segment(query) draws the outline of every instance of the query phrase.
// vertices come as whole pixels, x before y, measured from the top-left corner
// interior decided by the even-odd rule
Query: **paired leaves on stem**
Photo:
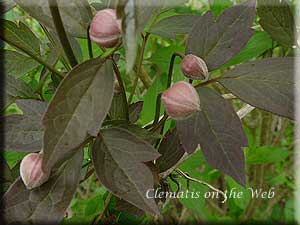
[[[146,195],[147,190],[152,189],[154,185],[153,176],[150,170],[144,163],[158,158],[160,155],[151,145],[135,136],[131,133],[123,129],[117,128],[102,129],[100,136],[96,140],[92,148],[92,158],[97,176],[103,185],[111,191],[115,195],[127,201],[141,209],[152,214],[159,214],[159,211],[155,202],[154,199],[147,199],[145,193]]]

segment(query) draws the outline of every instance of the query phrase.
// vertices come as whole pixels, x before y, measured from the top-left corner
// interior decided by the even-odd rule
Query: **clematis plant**
[[[202,4],[196,11],[193,1],[153,1],[96,1],[76,0],[69,1],[53,0],[42,1],[16,0],[4,9],[10,12],[8,19],[1,19],[0,38],[6,45],[1,51],[5,57],[5,105],[1,108],[5,126],[3,133],[5,140],[4,150],[18,156],[9,158],[4,154],[6,187],[1,211],[7,224],[26,223],[36,224],[42,223],[57,224],[75,219],[90,224],[136,224],[140,221],[150,220],[150,224],[165,219],[165,212],[174,208],[175,218],[201,218],[201,223],[208,218],[234,219],[238,218],[249,219],[270,214],[272,208],[257,200],[228,199],[226,195],[226,188],[245,190],[249,185],[268,186],[277,182],[290,184],[289,173],[283,178],[273,177],[278,168],[284,168],[283,160],[289,160],[290,154],[280,151],[280,139],[285,133],[283,124],[292,124],[288,120],[294,120],[295,84],[294,79],[294,50],[297,46],[294,37],[295,25],[291,8],[285,0],[272,0],[272,4],[278,4],[275,8],[266,0],[229,1],[220,8],[216,7],[218,1]],[[207,190],[218,193],[221,199],[195,202],[191,199],[178,199],[176,204],[158,196],[162,193],[170,192],[182,195],[193,190],[201,193]],[[284,204],[279,195],[272,204]],[[190,209],[181,214],[177,214],[184,207]],[[264,157],[277,152],[280,156]],[[272,174],[264,176],[264,172],[272,170]],[[255,206],[268,212],[256,211]],[[181,2],[176,7],[170,3]],[[266,135],[272,130],[275,135]],[[287,137],[282,148],[286,148]],[[254,131],[260,125],[259,132]]]

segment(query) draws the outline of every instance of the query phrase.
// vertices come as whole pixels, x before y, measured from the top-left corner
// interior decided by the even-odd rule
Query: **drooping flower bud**
[[[199,57],[196,56],[192,54],[189,54],[185,56],[182,61],[181,68],[184,75],[189,78],[195,80],[208,80],[209,77],[208,70],[206,63]]]
[[[171,117],[177,120],[181,120],[187,118],[193,114],[195,112],[200,110],[200,99],[198,94],[194,87],[191,84],[184,81],[181,81],[176,83],[162,94],[161,99],[165,106],[167,114]]]
[[[114,47],[119,41],[121,37],[121,20],[117,19],[116,11],[113,9],[105,9],[98,12],[93,19],[90,25],[90,29],[89,31],[90,35],[90,39],[102,47],[109,48]]]
[[[26,155],[21,162],[20,167],[20,174],[23,181],[27,189],[31,189],[35,188],[39,186],[48,180],[49,177],[49,173],[44,173],[42,170],[42,160],[43,154],[41,153],[31,153],[27,155]]]

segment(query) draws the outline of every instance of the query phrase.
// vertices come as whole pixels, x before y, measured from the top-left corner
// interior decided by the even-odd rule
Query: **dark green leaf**
[[[29,85],[24,82],[23,80],[17,79],[11,76],[6,76],[5,79],[5,90],[4,97],[5,101],[4,108],[14,102],[16,99],[21,98],[27,99],[28,98],[34,98],[36,97],[35,94]]]
[[[3,212],[4,218],[7,223],[15,223],[22,224],[26,223],[35,224],[59,224],[65,215],[65,211],[69,205],[78,186],[83,156],[82,152],[79,152],[65,163],[59,170],[54,173],[46,183],[39,187],[31,190],[27,189],[20,178],[13,184],[4,196],[3,201],[5,205]]]
[[[267,50],[272,48],[272,40],[266,32],[261,31],[257,31],[251,38],[243,50],[242,50],[227,63],[222,67],[227,67],[245,62],[260,56],[262,54]]]
[[[144,215],[145,214],[144,211],[143,211],[126,201],[121,199],[118,199],[117,202],[115,209],[119,211],[127,214],[131,214],[137,217],[140,217]]]
[[[36,55],[40,55],[40,42],[39,40],[33,33],[24,23],[20,22],[17,24],[11,21],[10,21],[2,19],[0,21],[0,29],[4,31],[4,33],[1,33],[0,36],[1,39],[9,43],[12,42],[26,49],[31,52],[31,53]]]
[[[158,150],[161,155],[156,161],[156,164],[159,169],[160,173],[165,171],[167,170],[176,164],[181,158],[184,155],[185,151],[183,148],[182,144],[180,142],[179,136],[177,131],[176,128],[171,131],[168,131],[161,143]]]
[[[295,33],[294,35],[295,27],[294,16],[287,1],[283,0],[258,0],[258,6],[257,11],[260,18],[259,22],[265,31],[269,33],[274,40],[278,42],[284,46],[291,47],[295,44],[295,39],[294,41]]]
[[[143,102],[141,101],[137,101],[139,102],[134,103],[129,106],[129,121],[132,123],[134,123],[139,119],[141,111],[142,111],[143,107]]]
[[[185,120],[177,121],[177,128],[181,142],[188,153],[194,152],[199,144],[206,159],[212,166],[232,177],[240,184],[245,185],[245,163],[242,147],[247,146],[247,138],[245,134],[240,120],[231,105],[223,98],[215,92],[207,88],[199,88],[198,91],[201,101],[200,106],[201,110],[191,117]]]
[[[245,3],[237,5],[226,10],[219,16],[216,22],[211,12],[206,13],[206,14],[198,19],[190,32],[186,52],[188,54],[194,54],[204,59],[210,71],[220,67],[227,62],[241,50],[246,44],[252,35],[253,33],[252,26],[255,14],[255,0],[250,0]]]
[[[270,58],[268,59],[257,60],[241,65],[240,65],[233,69],[226,72],[223,77],[220,83],[238,97],[249,104],[261,109],[292,119],[294,118],[294,89],[295,85],[294,80],[294,58]]]
[[[0,174],[0,180],[2,184],[5,182],[12,182],[13,180],[13,176],[10,168],[8,164],[5,159],[4,159],[1,154],[0,159],[0,164],[2,167],[2,174]]]
[[[23,111],[23,115],[10,115],[5,117],[5,128],[4,132],[5,142],[5,150],[25,152],[34,152],[42,150],[42,142],[43,132],[42,121],[42,116],[46,109],[47,103],[39,101],[33,100],[17,100],[16,102],[18,107]]]
[[[74,150],[83,142],[87,135],[97,136],[102,123],[108,112],[112,101],[114,86],[114,78],[111,61],[104,61],[100,59],[94,59],[85,62],[73,68],[64,79],[57,90],[55,95],[50,103],[43,119],[43,123],[45,128],[44,139],[44,159],[43,163],[44,169],[49,170],[55,165],[59,165],[77,150]]]
[[[176,38],[176,34],[189,34],[195,22],[201,16],[186,14],[188,15],[177,15],[165,18],[160,21],[152,26],[149,32],[166,38]]]
[[[14,98],[33,98],[35,95],[33,91],[30,86],[23,81],[19,79],[17,79],[11,76],[6,76],[5,81],[5,90],[6,94]]]
[[[101,134],[102,138],[99,136],[93,146],[92,155],[93,163],[98,177],[102,184],[107,188],[115,195],[127,201],[141,209],[152,214],[159,214],[158,208],[153,199],[147,199],[146,194],[147,190],[153,188],[154,182],[152,172],[143,162],[151,161],[159,157],[159,155],[151,145],[125,130],[117,128],[110,128],[102,131]]]
[[[87,29],[90,22],[92,18],[92,13],[88,1],[84,0],[57,0],[58,4],[63,23],[66,30],[70,35],[77,37],[86,37],[87,33]],[[54,29],[53,22],[48,3],[48,0],[43,0],[35,1],[33,5],[32,0],[15,0],[16,3],[33,17],[43,24],[52,29]]]
[[[131,133],[135,135],[141,139],[150,143],[154,143],[158,140],[157,139],[161,138],[161,135],[156,133],[157,132],[151,132],[144,128],[142,128],[136,125],[132,124],[128,125],[129,124],[122,124],[117,127],[119,127],[127,130]]]
[[[9,50],[1,49],[0,52],[0,57],[4,57],[4,68],[5,74],[9,76],[13,76],[18,78],[29,72],[33,70],[38,66],[39,66],[39,63],[33,59],[18,52]]]
[[[124,104],[123,97],[121,92],[118,91],[114,93],[114,95],[109,112],[109,116],[111,120],[126,120],[126,113],[124,109]]]

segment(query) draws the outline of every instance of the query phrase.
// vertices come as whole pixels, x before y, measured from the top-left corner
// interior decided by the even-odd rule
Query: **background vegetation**
[[[294,222],[294,206],[293,193],[294,189],[293,166],[293,122],[285,118],[263,111],[256,109],[243,118],[243,123],[250,145],[245,149],[247,170],[247,186],[243,187],[237,184],[234,180],[208,165],[200,150],[181,164],[179,168],[193,177],[207,182],[220,189],[225,190],[235,189],[244,193],[244,197],[239,199],[229,199],[225,204],[221,204],[219,199],[169,199],[163,207],[161,217],[157,218],[150,217],[135,209],[131,209],[117,205],[117,201],[114,196],[108,201],[108,192],[98,181],[90,163],[89,149],[85,148],[84,165],[89,177],[81,182],[73,199],[62,224],[68,224],[81,221],[91,224],[105,214],[105,221],[115,221],[119,224],[127,225],[141,224],[142,222],[151,224],[153,220],[163,222],[199,222],[203,221],[220,222],[229,222],[253,219],[274,222],[278,221],[287,222]],[[145,45],[145,50],[142,71],[144,82],[137,80],[134,72],[126,75],[125,68],[125,54],[123,50],[119,51],[119,66],[126,87],[127,95],[132,102],[145,101],[138,124],[143,126],[152,121],[155,113],[155,106],[156,97],[166,86],[169,61],[174,51],[184,52],[185,36],[179,35],[174,39],[163,38],[152,33],[145,43],[140,36],[139,41],[139,48]],[[256,59],[270,57],[293,56],[293,48],[286,47],[273,40],[268,33],[264,31],[258,22],[258,15],[254,27],[255,33],[243,50],[225,65],[211,73],[211,77],[216,77],[237,64]],[[5,44],[5,49],[15,51],[5,56],[5,65],[6,73],[24,81],[34,90],[39,91],[39,79],[44,70],[43,66],[10,46]],[[42,26],[19,7],[14,7],[3,15],[7,20],[20,21],[26,24],[36,36],[41,47],[40,52],[45,60],[50,61],[58,51],[62,55],[61,50],[51,48],[50,42]],[[221,0],[216,0],[211,4],[204,0],[190,0],[187,4],[165,12],[159,15],[157,21],[172,15],[191,13],[200,15],[211,9],[215,17],[239,1]],[[19,168],[20,160],[27,154],[8,151],[2,151],[2,156],[6,161],[11,178],[4,183],[4,192],[19,174]],[[73,43],[77,59],[82,62],[89,59],[89,54],[86,39],[74,38]],[[274,186],[275,197],[270,199],[252,198],[249,187],[268,190]],[[42,90],[44,99],[48,102],[52,97],[57,83],[50,77]],[[174,71],[174,81],[184,80],[180,68],[180,60],[176,59]],[[195,183],[190,183],[190,190],[203,193],[210,190],[205,186]],[[21,113],[16,104],[12,104],[1,113],[4,115]],[[236,109],[240,109],[244,104],[240,100],[231,99]],[[101,56],[102,50],[93,44],[94,56]],[[64,60],[59,60],[56,66],[57,70],[64,70]],[[227,94],[222,86],[215,84],[214,88],[223,94]],[[179,178],[183,191],[187,188],[185,178]],[[168,121],[165,130],[175,125],[172,121]],[[173,191],[177,188],[176,183],[170,181]]]

